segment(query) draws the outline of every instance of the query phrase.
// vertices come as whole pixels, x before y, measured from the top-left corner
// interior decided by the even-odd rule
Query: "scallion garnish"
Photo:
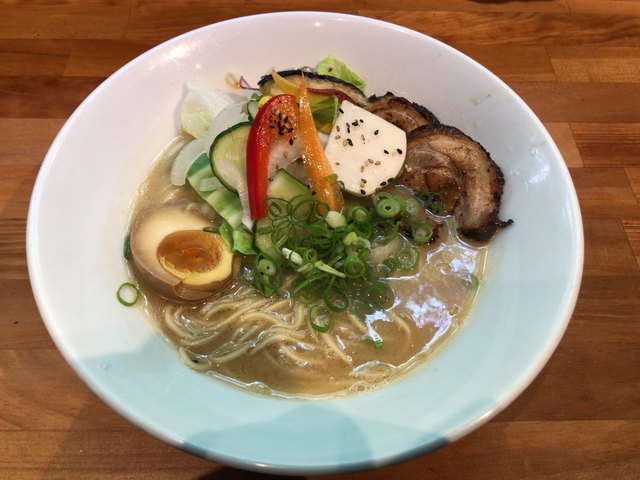
[[[125,306],[132,306],[138,301],[140,294],[138,287],[132,283],[128,282],[123,282],[119,287],[116,293],[117,298],[120,303]]]
[[[470,289],[475,289],[479,287],[480,283],[480,281],[478,277],[474,274],[470,272],[462,276],[461,281],[464,286]]]
[[[431,239],[433,233],[433,229],[430,223],[426,221],[417,221],[411,225],[411,236],[413,241],[418,244],[424,244],[428,243]]]
[[[127,261],[131,259],[132,255],[131,247],[130,242],[130,234],[128,234],[125,238],[123,244],[123,255],[124,257]]]
[[[422,192],[419,196],[423,201],[426,208],[437,214],[441,214],[447,211],[448,207],[441,194],[436,192],[428,191],[429,190]]]
[[[419,259],[419,252],[417,248],[413,247],[403,247],[396,253],[396,257],[397,263],[399,268],[403,270],[410,270],[414,268],[417,264]]]
[[[266,258],[264,258],[258,261],[258,271],[269,276],[273,275],[277,272],[277,268],[275,262]]]
[[[313,197],[300,195],[288,201],[269,199],[266,219],[257,226],[256,233],[268,237],[268,255],[261,253],[255,259],[251,284],[263,295],[268,297],[279,293],[285,277],[290,274],[295,276],[289,295],[311,306],[308,311],[309,321],[314,329],[324,332],[330,329],[332,312],[350,311],[362,316],[394,306],[395,294],[385,279],[394,270],[410,270],[416,266],[419,258],[418,248],[406,245],[379,264],[371,263],[369,259],[373,248],[388,244],[400,234],[411,235],[414,244],[427,243],[432,235],[432,226],[424,217],[421,204],[414,198],[405,198],[386,192],[375,194],[373,207],[351,206],[344,216],[337,212],[331,212],[326,204]]]
[[[362,224],[370,221],[371,215],[368,209],[362,206],[353,206],[348,209],[347,218],[355,223]]]
[[[326,306],[329,310],[336,312],[342,312],[346,310],[349,306],[349,300],[346,294],[331,283],[328,288],[324,291],[323,295],[323,299]]]
[[[308,310],[308,317],[311,327],[315,330],[321,333],[326,333],[330,329],[332,322],[332,318],[330,313],[325,305],[315,304]]]
[[[401,213],[403,205],[398,199],[392,198],[383,198],[378,201],[375,205],[376,212],[381,218],[386,219],[390,219],[395,217]]]
[[[365,268],[364,262],[357,254],[355,255],[351,254],[345,259],[344,268],[344,272],[348,278],[356,278],[360,277],[364,274]]]

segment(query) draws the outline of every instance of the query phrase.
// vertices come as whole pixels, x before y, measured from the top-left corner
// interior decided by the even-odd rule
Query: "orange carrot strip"
[[[310,107],[304,74],[301,78],[299,100],[299,129],[303,162],[305,171],[311,182],[312,190],[316,192],[316,198],[328,204],[330,210],[341,211],[344,206],[344,200],[336,179],[332,178],[333,172],[319,139]]]

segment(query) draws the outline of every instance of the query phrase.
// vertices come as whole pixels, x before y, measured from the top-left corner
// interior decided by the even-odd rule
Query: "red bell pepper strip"
[[[311,188],[316,194],[316,198],[326,203],[330,210],[341,211],[344,206],[344,200],[336,179],[333,176],[332,168],[325,154],[316,130],[307,93],[306,82],[303,74],[300,85],[299,106],[299,133],[303,163],[305,171],[311,182]]]
[[[274,143],[281,141],[289,141],[297,135],[298,109],[295,97],[289,94],[273,96],[258,110],[250,130],[246,150],[246,170],[249,202],[251,218],[255,220],[266,217],[267,212],[267,197],[269,154]]]

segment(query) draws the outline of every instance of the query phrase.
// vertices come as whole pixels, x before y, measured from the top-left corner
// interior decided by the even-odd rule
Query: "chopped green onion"
[[[345,217],[342,213],[335,211],[329,211],[326,216],[326,221],[329,226],[334,229],[339,227],[343,227],[347,225],[347,221]]]
[[[122,305],[127,306],[132,306],[139,300],[140,292],[137,286],[129,282],[124,282],[126,283],[121,284],[117,291],[116,295],[118,300]]]
[[[398,268],[405,270],[410,270],[414,268],[417,264],[419,259],[419,252],[417,248],[413,247],[403,247],[397,252],[396,257],[398,264]]]
[[[443,200],[441,193],[433,192],[427,190],[427,191],[421,193],[420,196],[424,201],[425,207],[437,214],[445,213],[448,208],[448,204]]]
[[[388,192],[382,191],[383,192],[378,192],[374,197],[374,203],[376,203],[381,200],[384,199],[396,199],[395,195],[392,194]]]
[[[362,206],[353,206],[349,208],[347,215],[348,219],[352,220],[354,223],[359,224],[365,223],[370,221],[371,215],[368,209]]]
[[[402,210],[402,205],[398,199],[392,198],[383,198],[375,204],[376,213],[382,218],[387,219],[393,218],[400,214]]]
[[[349,246],[357,242],[358,238],[358,234],[352,231],[353,232],[349,232],[345,237],[344,236],[343,243],[345,246]]]
[[[312,248],[308,248],[303,251],[302,256],[303,262],[308,263],[314,263],[318,258],[318,254],[316,250]]]
[[[390,308],[393,304],[394,296],[393,291],[389,285],[382,281],[368,283],[368,295],[371,305],[379,309],[383,309]]]
[[[363,261],[357,254],[355,255],[351,254],[345,260],[344,268],[344,272],[348,278],[355,278],[359,277],[363,275],[365,271],[365,265]]]
[[[264,258],[258,261],[258,271],[269,276],[273,275],[277,272],[277,268],[275,263],[271,259]]]
[[[348,308],[370,314],[394,302],[393,292],[380,277],[376,269],[367,263],[374,241],[389,241],[398,235],[396,221],[381,218],[374,209],[356,206],[347,210],[346,218],[337,212],[331,212],[324,203],[312,197],[300,196],[287,201],[273,199],[269,200],[268,222],[258,230],[270,237],[274,251],[282,254],[275,258],[261,254],[256,257],[253,268],[252,283],[261,294],[268,297],[278,292],[287,274],[295,275],[291,296],[303,300],[307,304],[322,304],[327,310],[343,311]],[[389,194],[380,196],[379,200],[389,199],[398,203],[400,199]]]
[[[130,234],[128,234],[125,238],[123,244],[123,256],[127,261],[131,259],[132,258],[132,254],[130,240]]]
[[[462,284],[466,287],[470,289],[475,289],[479,287],[480,283],[480,281],[478,277],[474,274],[469,272],[470,273],[465,274],[461,279]]]
[[[383,260],[382,265],[386,266],[389,270],[389,273],[393,272],[399,267],[398,262],[396,258],[394,257],[390,257]]]
[[[397,226],[394,222],[382,220],[375,223],[373,234],[374,236],[373,243],[376,245],[386,245],[396,238],[398,232],[397,230]]]
[[[274,200],[268,203],[267,217],[273,219],[281,217],[284,211],[282,203],[278,201]]]
[[[384,277],[388,275],[393,271],[390,267],[383,263],[376,265],[376,272],[379,277]]]
[[[366,248],[361,248],[357,253],[358,257],[363,261],[367,260],[369,257],[371,253],[371,250],[372,249],[364,247]]]
[[[311,327],[315,330],[321,333],[326,333],[330,329],[332,322],[332,318],[330,313],[325,305],[314,304],[308,311],[308,317]]]
[[[359,237],[366,238],[370,238],[373,232],[374,227],[373,226],[370,222],[366,222],[364,223],[355,223],[354,226],[354,231]]]
[[[286,248],[282,248],[281,252],[284,256],[292,262],[298,265],[303,265],[304,261],[303,257],[298,253],[290,249]]]
[[[314,266],[320,270],[321,270],[332,275],[334,275],[338,277],[345,278],[345,274],[335,269],[329,265],[319,260],[315,262]]]
[[[327,308],[335,312],[344,312],[349,306],[349,300],[346,294],[338,289],[331,284],[323,293],[323,299]]]
[[[426,221],[419,221],[411,224],[411,233],[412,239],[415,243],[420,244],[425,244],[429,242],[432,237],[433,231],[432,227],[430,223]]]
[[[413,197],[404,199],[404,209],[408,216],[414,216],[418,214],[421,210],[421,206],[419,201]]]
[[[368,335],[367,340],[373,343],[377,349],[381,349],[383,345],[383,341],[381,336],[370,326],[368,326]]]

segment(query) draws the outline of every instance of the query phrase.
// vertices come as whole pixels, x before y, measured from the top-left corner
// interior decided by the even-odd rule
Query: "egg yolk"
[[[214,269],[219,265],[223,252],[220,236],[199,230],[184,230],[174,232],[166,236],[159,244],[157,250],[158,260],[167,271],[181,278],[185,278],[193,273],[202,273]]]

